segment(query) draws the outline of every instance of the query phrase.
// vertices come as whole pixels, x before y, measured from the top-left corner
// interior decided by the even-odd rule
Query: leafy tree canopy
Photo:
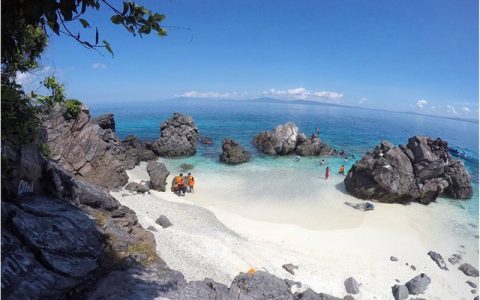
[[[1,64],[2,72],[1,76],[2,130],[2,141],[6,138],[12,138],[21,143],[29,143],[35,141],[35,136],[39,123],[38,114],[58,103],[66,105],[69,116],[74,117],[79,114],[80,104],[79,100],[65,100],[63,85],[53,77],[47,77],[43,82],[44,87],[50,91],[51,95],[43,96],[34,94],[26,95],[20,86],[16,82],[16,72],[26,72],[38,66],[38,61],[46,46],[50,34],[69,36],[81,45],[89,49],[104,49],[114,55],[108,41],[100,38],[99,30],[95,26],[95,40],[84,40],[79,32],[73,32],[70,28],[71,22],[78,22],[83,29],[92,27],[85,17],[85,13],[91,10],[98,10],[103,6],[108,8],[112,14],[110,18],[112,23],[123,26],[128,32],[134,35],[147,35],[154,32],[161,36],[166,36],[167,32],[160,24],[166,16],[151,11],[131,1],[116,2],[116,6],[105,0],[1,0],[2,15],[1,22],[2,27],[1,36]]]
[[[2,61],[2,83],[13,82],[17,71],[24,72],[37,66],[37,61],[47,44],[49,30],[57,35],[63,34],[72,38],[83,46],[90,49],[104,48],[113,55],[113,52],[108,41],[104,39],[100,40],[99,30],[95,26],[95,40],[88,41],[83,39],[80,32],[72,32],[69,26],[72,22],[79,22],[84,29],[92,26],[85,17],[85,13],[90,10],[99,10],[102,5],[110,9],[112,13],[110,18],[112,23],[123,26],[130,34],[143,36],[155,32],[160,36],[166,36],[167,32],[161,26],[161,22],[165,19],[164,15],[153,12],[131,1],[123,1],[121,7],[117,7],[106,0],[2,0]]]

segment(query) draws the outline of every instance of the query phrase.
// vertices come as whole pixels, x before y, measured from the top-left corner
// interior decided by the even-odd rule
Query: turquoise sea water
[[[256,155],[249,164],[254,167],[263,168],[305,168],[323,170],[318,166],[319,158],[302,158],[300,162],[295,162],[292,157],[274,158],[264,156],[257,152],[251,142],[253,137],[262,130],[269,130],[281,123],[293,120],[304,134],[310,135],[316,127],[320,128],[320,136],[322,140],[339,150],[343,148],[358,159],[367,151],[383,140],[388,140],[395,144],[406,143],[409,137],[416,135],[426,135],[434,138],[439,137],[448,141],[450,145],[464,148],[472,152],[476,159],[465,163],[474,184],[474,197],[469,201],[451,201],[452,205],[465,207],[465,212],[478,218],[478,204],[479,200],[478,183],[479,174],[478,161],[478,123],[410,114],[322,105],[230,101],[185,99],[143,103],[115,104],[97,104],[89,106],[93,116],[112,111],[115,115],[117,134],[122,138],[130,134],[135,135],[144,140],[153,140],[158,138],[160,133],[159,124],[176,112],[192,115],[202,136],[209,136],[213,141],[213,145],[199,145],[197,154],[192,158],[178,160],[179,164],[184,161],[195,164],[196,168],[209,169],[213,171],[227,171],[233,167],[219,164],[218,159],[221,149],[221,143],[224,137],[232,137]],[[328,164],[334,172],[344,163],[347,171],[356,159],[345,160],[328,158]]]

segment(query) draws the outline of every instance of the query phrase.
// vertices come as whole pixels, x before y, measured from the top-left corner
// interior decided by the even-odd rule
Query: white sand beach
[[[169,191],[169,183],[166,192],[151,191],[151,195],[132,194],[123,190],[111,194],[118,200],[135,211],[142,226],[156,228],[155,236],[159,255],[170,267],[183,273],[188,281],[210,278],[228,285],[235,276],[250,269],[265,270],[279,277],[303,282],[303,289],[310,287],[317,292],[327,293],[339,297],[345,296],[344,280],[352,275],[361,285],[360,292],[354,299],[393,299],[391,289],[398,279],[401,285],[423,272],[433,280],[422,297],[429,299],[473,299],[472,289],[464,281],[470,280],[478,284],[478,278],[468,277],[446,260],[454,253],[462,254],[463,260],[478,268],[478,230],[476,220],[443,198],[427,206],[418,204],[404,205],[375,203],[375,210],[365,212],[348,207],[344,202],[358,203],[363,202],[343,192],[343,177],[335,174],[327,181],[307,170],[305,176],[291,177],[297,170],[271,170],[247,166],[232,167],[228,173],[193,169],[197,184],[195,193],[179,197]],[[131,181],[149,180],[145,162],[128,172]],[[441,270],[427,254],[431,250],[441,253],[450,271]],[[154,221],[161,215],[166,215],[174,225],[164,229]],[[298,266],[294,276],[281,267],[288,262]],[[178,171],[166,160],[166,165],[172,173],[168,178],[167,183]],[[398,262],[390,261],[390,256],[398,257]]]

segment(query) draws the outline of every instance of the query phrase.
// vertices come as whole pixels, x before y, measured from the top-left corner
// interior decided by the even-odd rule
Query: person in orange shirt
[[[187,185],[188,183],[189,192],[193,193],[194,191],[195,179],[191,174],[189,171],[187,178],[188,178],[188,180]]]
[[[338,173],[342,175],[346,175],[343,173],[345,172],[345,168],[344,165],[341,165],[341,166]]]
[[[180,173],[180,175],[175,177],[175,179],[176,189],[180,196],[185,196],[186,188],[182,173]]]

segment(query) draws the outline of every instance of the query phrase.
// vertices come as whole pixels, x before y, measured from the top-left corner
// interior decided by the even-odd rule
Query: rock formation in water
[[[271,131],[264,131],[254,137],[253,142],[257,149],[263,153],[269,155],[283,155],[296,154],[302,156],[325,155],[335,155],[337,152],[321,141],[318,135],[313,135],[308,139],[305,134],[299,132],[298,127],[292,122],[287,122],[289,123],[279,125]]]
[[[178,113],[174,113],[173,117],[163,122],[160,127],[160,138],[152,143],[152,149],[157,155],[165,157],[175,157],[190,156],[196,153],[196,147],[199,136],[198,129],[192,117]]]
[[[245,150],[242,146],[233,140],[227,138],[223,140],[222,148],[222,152],[220,156],[220,161],[221,161],[227,164],[232,164],[232,165],[244,163],[250,160],[251,156],[249,152]]]
[[[415,201],[427,204],[433,201],[440,195],[452,198],[461,199],[467,199],[472,196],[473,190],[469,176],[462,161],[452,159],[448,149],[448,143],[439,139],[433,140],[427,137],[415,136],[408,140],[408,144],[397,147],[389,142],[383,142],[372,151],[368,152],[358,161],[350,169],[344,181],[347,191],[360,199],[373,199],[383,202],[391,203],[395,202],[400,203]]]

